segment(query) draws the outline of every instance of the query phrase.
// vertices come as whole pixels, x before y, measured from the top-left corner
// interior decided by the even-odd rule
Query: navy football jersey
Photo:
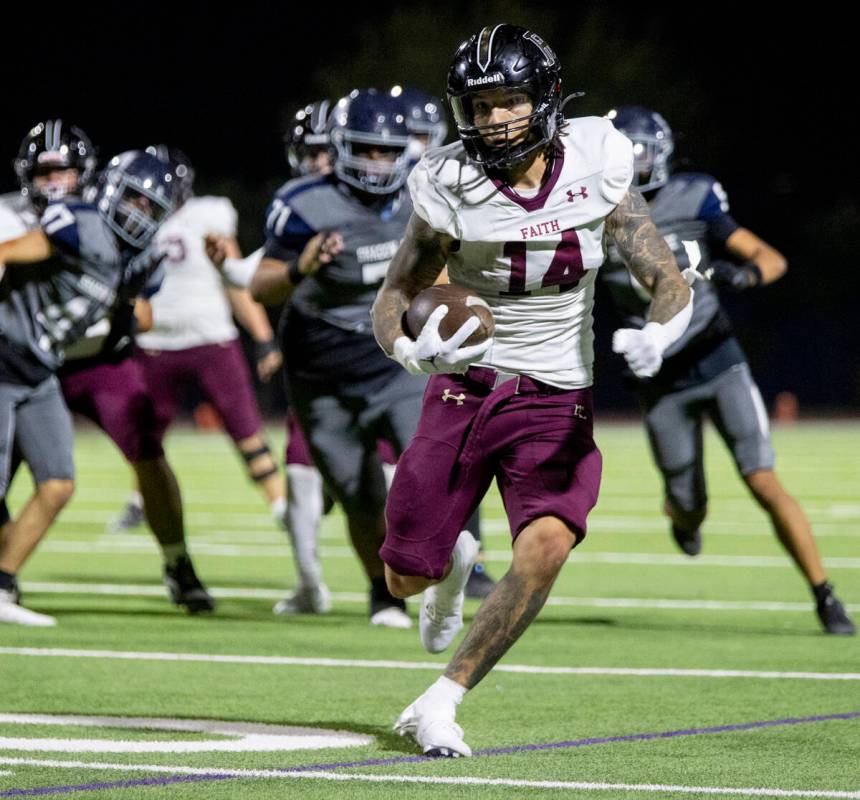
[[[674,254],[680,270],[692,267],[702,270],[709,263],[714,247],[720,247],[739,226],[730,215],[727,196],[718,182],[710,176],[697,173],[680,173],[675,175],[650,198],[649,203],[652,219]],[[646,323],[651,298],[647,290],[639,284],[626,268],[616,250],[610,246],[605,265],[600,271],[601,278],[610,292],[616,309],[623,318],[625,327],[642,328]],[[704,335],[715,335],[724,340],[731,332],[731,326],[720,306],[717,290],[710,281],[697,281],[694,286],[695,295],[692,319],[683,336],[669,347],[665,357],[667,361]]]
[[[65,348],[75,343],[94,325],[111,313],[124,293],[123,285],[134,286],[158,264],[151,253],[124,250],[93,206],[71,197],[48,205],[39,224],[55,250],[51,258],[41,263],[8,265],[0,285],[0,333],[6,345],[46,370],[55,371],[63,361]]]
[[[310,239],[320,231],[337,231],[343,236],[344,248],[329,264],[323,265],[314,275],[304,278],[292,295],[283,326],[288,369],[306,380],[321,379],[343,383],[396,373],[400,367],[384,355],[373,337],[370,311],[391,259],[397,250],[412,212],[411,199],[406,191],[401,191],[367,206],[333,176],[302,178],[288,182],[277,193],[267,212],[265,256],[287,261],[296,259]]]

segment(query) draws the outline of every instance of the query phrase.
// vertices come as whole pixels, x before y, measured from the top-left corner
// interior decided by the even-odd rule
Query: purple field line
[[[860,719],[860,711],[805,717],[795,717],[709,727],[679,729],[667,731],[581,739],[560,742],[514,746],[476,751],[472,757],[484,757],[573,748],[612,743],[640,741],[751,730],[839,720]],[[59,795],[76,792],[149,786],[162,786],[179,783],[216,781],[232,779],[243,779],[242,775],[221,774],[215,771],[210,774],[168,776],[76,785],[51,786],[29,789],[10,789],[0,793],[0,798]],[[347,762],[322,763],[306,766],[292,767],[276,770],[286,773],[316,772],[350,768],[360,768],[439,761],[439,759],[418,755]]]

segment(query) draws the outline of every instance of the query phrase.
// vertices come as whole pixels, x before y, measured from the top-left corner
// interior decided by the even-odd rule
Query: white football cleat
[[[423,594],[419,618],[419,627],[421,642],[428,652],[439,653],[447,649],[463,626],[462,618],[465,587],[479,551],[479,545],[469,531],[462,531],[457,540],[452,556],[452,568],[444,580],[426,589]]]
[[[463,740],[463,730],[455,721],[455,707],[453,703],[435,702],[428,696],[422,695],[402,712],[393,729],[402,736],[410,735],[422,749],[423,753],[429,756],[454,758],[473,755],[471,749]]]
[[[315,586],[300,586],[294,590],[292,594],[277,603],[273,608],[273,613],[277,615],[320,614],[327,613],[331,608],[331,593],[325,584],[321,583]]]
[[[5,623],[41,627],[48,627],[57,625],[56,619],[50,616],[29,610],[19,605],[16,601],[15,593],[5,590],[0,590],[0,623]]]
[[[387,606],[370,615],[370,625],[401,629],[407,629],[412,627],[412,620],[405,611],[397,606]]]

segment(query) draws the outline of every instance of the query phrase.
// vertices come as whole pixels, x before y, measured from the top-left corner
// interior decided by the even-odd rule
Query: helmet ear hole
[[[449,68],[447,94],[461,141],[471,159],[489,169],[509,169],[535,152],[550,147],[563,123],[561,108],[561,68],[555,53],[540,36],[524,28],[506,24],[485,27],[460,45]],[[532,109],[529,115],[509,120],[503,128],[475,124],[473,101],[478,92],[505,89],[523,92],[531,99]],[[528,127],[528,136],[521,136],[524,122]]]

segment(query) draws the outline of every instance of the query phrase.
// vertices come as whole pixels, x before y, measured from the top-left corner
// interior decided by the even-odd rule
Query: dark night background
[[[281,141],[286,119],[302,104],[321,97],[336,98],[356,86],[408,84],[442,95],[447,64],[458,42],[483,25],[504,21],[530,26],[548,40],[560,56],[566,90],[583,89],[588,95],[567,108],[572,115],[601,114],[618,103],[637,103],[659,109],[676,132],[676,167],[711,173],[724,184],[736,219],[786,254],[790,273],[776,285],[726,300],[768,405],[779,391],[795,392],[804,411],[857,411],[860,406],[860,356],[858,352],[860,209],[856,191],[860,173],[850,74],[857,73],[851,27],[823,13],[748,19],[752,6],[573,3],[392,4],[356,4],[348,14],[331,6],[245,2],[224,10],[210,3],[39,4],[3,10],[3,118],[0,134],[0,192],[16,189],[11,161],[25,132],[39,119],[60,116],[85,128],[103,156],[161,140],[184,148],[197,166],[198,193],[227,194],[241,213],[240,241],[247,252],[261,243],[262,211],[275,188],[288,176]],[[633,402],[619,380],[621,361],[607,352],[613,320],[597,298],[598,401],[602,407],[629,408]]]

